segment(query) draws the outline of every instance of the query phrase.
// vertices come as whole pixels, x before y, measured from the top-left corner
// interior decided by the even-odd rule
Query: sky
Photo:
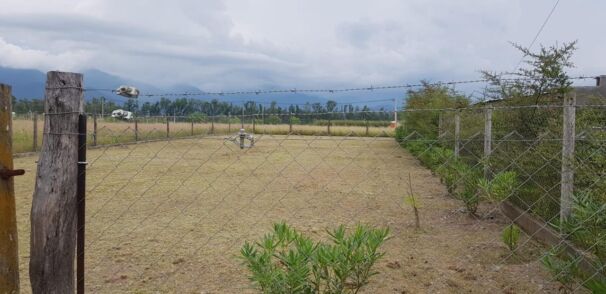
[[[431,81],[477,79],[481,70],[512,71],[522,56],[509,43],[515,42],[528,47],[557,0],[441,0],[377,0],[371,1],[349,0],[175,0],[171,1],[115,0],[3,0],[3,7],[0,11],[0,66],[27,69],[77,71],[96,69],[134,80],[164,86],[187,83],[207,91],[220,91],[280,88],[336,88],[413,83],[423,79]],[[606,9],[606,0],[561,1],[533,47],[578,40],[578,49],[573,60],[577,67],[571,71],[572,75],[589,75],[606,74],[606,58],[602,57],[606,42],[600,22]]]

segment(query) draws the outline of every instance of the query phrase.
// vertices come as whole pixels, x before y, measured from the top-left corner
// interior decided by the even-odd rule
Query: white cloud
[[[417,0],[406,1],[390,0],[379,1],[345,0],[324,1],[236,0],[123,1],[113,0],[52,1],[34,0],[6,0],[0,15],[0,65],[23,68],[78,70],[95,68],[134,79],[162,85],[189,83],[211,91],[272,86],[281,87],[328,87],[413,82],[425,78],[450,80],[476,78],[480,69],[511,70],[521,56],[507,43],[513,41],[527,46],[556,0],[525,1],[519,0],[463,0],[459,1]],[[551,44],[557,41],[579,40],[579,50],[575,58],[578,73],[598,74],[606,68],[606,61],[598,58],[606,42],[601,36],[601,28],[594,24],[606,7],[606,2],[597,0],[577,1],[563,0],[539,39],[539,43]]]

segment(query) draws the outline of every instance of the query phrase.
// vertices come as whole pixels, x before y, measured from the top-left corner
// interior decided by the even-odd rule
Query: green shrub
[[[377,273],[371,270],[377,260],[383,257],[384,253],[379,252],[379,248],[388,238],[389,229],[376,229],[358,225],[353,232],[347,234],[343,226],[328,232],[330,239],[330,243],[315,242],[284,223],[274,224],[273,232],[265,235],[261,241],[254,244],[246,242],[240,251],[250,272],[249,278],[262,293],[357,293],[361,287],[367,284],[370,277]]]
[[[482,192],[483,196],[490,201],[497,202],[503,201],[512,195],[518,184],[517,175],[515,172],[511,171],[497,173],[492,180],[482,179],[478,180],[478,186]]]
[[[511,252],[514,252],[517,247],[520,236],[520,231],[519,227],[514,224],[512,224],[508,226],[502,231],[502,240],[507,246]]]
[[[579,258],[573,258],[567,254],[561,246],[554,247],[541,258],[541,261],[544,266],[554,277],[558,281],[562,284],[566,292],[571,292],[573,289],[575,281],[575,277],[580,274],[578,264],[580,260]]]

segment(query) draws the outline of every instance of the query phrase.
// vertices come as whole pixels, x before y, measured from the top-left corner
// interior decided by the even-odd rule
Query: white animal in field
[[[138,98],[138,97],[140,93],[138,89],[134,87],[130,86],[122,85],[116,89],[115,92],[118,95],[123,96],[129,98]]]
[[[116,118],[124,120],[129,120],[133,119],[133,114],[132,112],[120,109],[118,109],[113,111],[112,112],[111,117],[114,118]]]

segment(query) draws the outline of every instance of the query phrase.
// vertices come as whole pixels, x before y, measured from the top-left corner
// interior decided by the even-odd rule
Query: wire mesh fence
[[[211,116],[201,115],[179,116],[138,116],[128,120],[107,116],[89,114],[87,132],[89,146],[122,144],[126,143],[141,142],[197,136],[218,135],[230,135],[242,128],[249,129],[249,133],[264,134],[285,135],[289,134],[312,135],[322,133],[329,135],[346,135],[352,131],[361,136],[393,136],[393,130],[390,126],[393,120],[393,112],[381,111],[363,111],[365,112],[345,113],[332,112],[328,113],[258,113],[233,116],[229,115],[215,115]],[[44,121],[44,114],[28,113],[13,116],[13,142],[15,153],[33,152],[39,151],[42,144]],[[356,115],[356,119],[350,118]]]
[[[416,110],[405,113],[404,126],[396,135],[397,140],[445,183],[450,196],[461,201],[466,212],[482,226],[487,219],[500,219],[503,232],[494,241],[503,243],[509,250],[498,250],[499,258],[492,260],[490,264],[497,268],[505,264],[539,262],[543,270],[551,273],[549,280],[560,282],[563,292],[604,291],[604,260],[600,249],[604,244],[605,223],[602,216],[606,207],[603,196],[605,191],[604,160],[606,108],[602,105],[566,105],[560,100],[558,104],[544,105],[508,106],[506,101],[483,104],[457,110]],[[536,269],[527,268],[527,275],[533,275]]]
[[[318,242],[338,239],[332,230],[340,225],[353,232],[358,224],[390,229],[389,238],[380,249],[372,277],[361,288],[367,293],[410,292],[571,292],[600,291],[605,286],[604,243],[606,224],[604,217],[606,109],[603,105],[568,105],[557,99],[550,104],[508,105],[507,101],[480,104],[458,109],[405,109],[396,124],[390,122],[393,112],[363,112],[352,118],[346,113],[291,113],[188,117],[140,117],[127,121],[89,115],[86,132],[55,132],[54,136],[86,135],[89,146],[86,173],[86,290],[94,292],[162,292],[255,293],[263,290],[253,269],[245,264],[246,242],[262,247],[274,223],[285,222]],[[32,153],[15,159],[15,165],[26,169],[26,175],[15,181],[23,289],[30,289],[26,269],[33,253],[28,251],[30,200],[35,180],[56,175],[35,174],[38,163]],[[14,118],[16,135],[23,130],[23,146],[36,150],[39,138],[51,134],[46,124],[30,128],[36,117]],[[291,274],[291,260],[285,257],[272,266]],[[355,279],[347,278],[342,281],[342,292],[355,292]],[[41,156],[54,156],[62,151],[47,147]]]

